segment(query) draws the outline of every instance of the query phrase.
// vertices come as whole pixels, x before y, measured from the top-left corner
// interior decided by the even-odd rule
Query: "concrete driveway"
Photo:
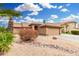
[[[58,36],[59,39],[66,40],[74,41],[79,42],[79,35],[75,35],[67,34],[60,34],[62,35]]]

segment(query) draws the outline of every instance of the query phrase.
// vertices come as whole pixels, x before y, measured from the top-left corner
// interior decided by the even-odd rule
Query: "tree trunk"
[[[12,17],[9,18],[8,27],[9,31],[13,32],[13,22]]]

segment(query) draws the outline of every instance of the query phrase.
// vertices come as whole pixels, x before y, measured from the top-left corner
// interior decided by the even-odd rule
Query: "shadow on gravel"
[[[42,44],[38,42],[39,43],[34,43],[30,45],[34,45],[36,47],[44,47],[57,49],[67,52],[71,54],[76,53],[78,51],[68,49],[66,48],[61,47],[61,46],[49,44]]]
[[[35,47],[41,47],[46,48],[44,47],[49,48],[59,49],[59,50],[67,52],[71,54],[78,52],[76,51],[71,49],[71,50],[67,48],[62,47],[57,45],[49,44],[42,44],[39,42],[27,41],[28,42],[19,41],[21,42],[17,42],[15,43],[21,44],[26,43],[31,45]]]

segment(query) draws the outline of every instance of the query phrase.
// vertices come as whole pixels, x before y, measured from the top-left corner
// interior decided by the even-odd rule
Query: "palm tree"
[[[13,22],[12,17],[19,17],[21,15],[20,12],[14,10],[8,9],[1,9],[0,12],[0,16],[8,16],[9,17],[8,28],[12,33],[13,30]]]

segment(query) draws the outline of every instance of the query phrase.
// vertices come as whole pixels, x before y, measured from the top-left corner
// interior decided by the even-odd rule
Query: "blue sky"
[[[25,3],[5,3],[2,7],[2,8],[9,9],[13,9],[17,11],[21,12],[22,15],[20,16],[22,17],[16,18],[17,17],[13,18],[15,22],[28,22],[32,21],[43,22],[41,21],[46,20],[46,22],[53,23],[58,23],[62,21],[66,21],[73,20],[77,22],[79,22],[79,4],[77,3],[29,3],[31,4]],[[2,17],[1,19],[3,20]]]

